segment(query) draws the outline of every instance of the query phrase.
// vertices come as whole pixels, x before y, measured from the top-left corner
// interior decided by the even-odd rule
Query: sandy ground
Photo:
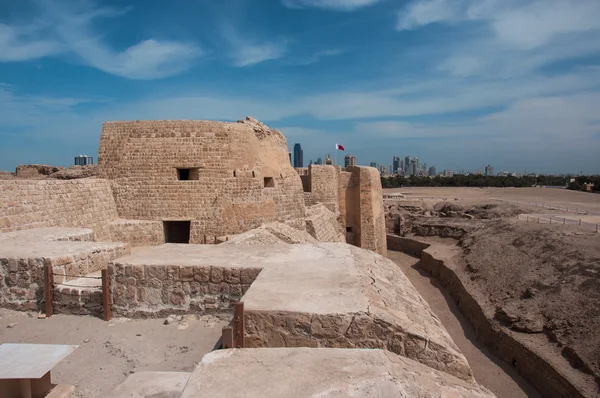
[[[541,202],[564,207],[584,209],[588,211],[590,215],[600,215],[600,195],[596,194],[553,188],[493,188],[443,187],[410,187],[408,188],[396,188],[384,189],[384,193],[393,192],[399,192],[411,197],[424,198],[440,198],[445,197],[449,199],[459,198],[463,200],[482,200],[496,198],[511,200]]]
[[[100,319],[86,316],[56,315],[47,319],[38,319],[36,314],[0,309],[0,343],[28,343],[80,345],[77,350],[53,369],[52,378],[54,383],[76,385],[75,397],[109,397],[111,390],[132,372],[144,370],[177,371],[191,372],[206,353],[212,351],[220,337],[222,328],[227,322],[211,315],[195,316],[186,316],[182,321],[164,325],[164,319],[139,320],[117,319],[106,322]],[[8,324],[18,324],[9,328]]]
[[[426,273],[421,273],[416,266],[418,259],[400,252],[388,251],[388,257],[398,264],[422,297],[426,300],[440,319],[454,341],[467,359],[473,371],[477,382],[491,390],[498,398],[540,397],[536,390],[523,379],[514,369],[504,362],[498,359],[484,347],[475,340],[475,334],[470,324],[459,311],[449,294],[445,292],[436,280],[428,277]]]

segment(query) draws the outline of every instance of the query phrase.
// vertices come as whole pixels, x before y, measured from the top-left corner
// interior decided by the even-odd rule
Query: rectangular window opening
[[[352,227],[348,226],[346,228],[346,232],[352,232]]]
[[[186,181],[189,180],[199,180],[199,168],[177,168],[177,176],[178,180]]]
[[[264,177],[264,185],[265,189],[267,187],[274,188],[275,186],[274,178],[272,177]]]
[[[180,243],[189,244],[190,238],[190,229],[191,221],[163,221],[163,227],[164,231],[165,243]]]

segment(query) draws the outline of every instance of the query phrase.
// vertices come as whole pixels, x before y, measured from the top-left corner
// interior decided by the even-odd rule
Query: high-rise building
[[[378,168],[378,166],[376,162],[370,162],[370,167],[377,168]]]
[[[420,169],[420,165],[418,157],[416,157],[412,160],[415,162],[415,174],[413,175],[418,175]]]
[[[80,155],[74,158],[74,164],[79,166],[83,166],[93,164],[93,157],[91,157],[87,155]]]
[[[304,167],[303,164],[303,151],[300,143],[296,143],[294,146],[294,167],[296,168],[300,168]]]
[[[346,155],[344,159],[344,167],[351,167],[356,166],[356,157],[350,154],[348,155]]]
[[[453,177],[454,173],[452,170],[444,170],[443,174],[445,178],[446,177]]]
[[[410,175],[410,173],[409,171],[412,159],[411,155],[404,158],[404,165],[405,175]]]
[[[328,155],[326,156],[324,164],[327,165],[333,165],[333,160],[331,158],[330,154],[326,154]]]
[[[396,156],[394,156],[393,159],[392,169],[392,173],[397,174],[399,174],[400,162],[400,158]]]
[[[386,174],[387,170],[386,166],[384,165],[380,165],[380,173],[382,174]]]
[[[432,165],[429,169],[428,174],[429,176],[434,177],[436,174],[436,168],[433,166]]]
[[[493,176],[494,174],[494,169],[492,165],[488,164],[485,168],[485,176]]]
[[[405,170],[405,164],[403,159],[402,161],[401,159],[399,169],[399,173],[397,174],[404,174]]]
[[[322,165],[323,163],[323,161],[321,157],[319,157],[316,162],[317,165]]]

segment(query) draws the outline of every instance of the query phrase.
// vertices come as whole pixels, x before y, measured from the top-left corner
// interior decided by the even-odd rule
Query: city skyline
[[[600,172],[600,129],[597,106],[600,101],[600,2],[596,0],[512,0],[491,2],[436,0],[278,0],[255,2],[236,0],[175,2],[87,0],[83,2],[62,0],[0,1],[0,169],[10,170],[20,163],[70,164],[73,154],[86,153],[96,158],[102,122],[118,120],[203,120],[236,121],[250,115],[285,135],[290,145],[303,142],[304,162],[324,156],[339,141],[363,164],[375,161],[390,165],[392,157],[400,152],[434,160],[438,169],[477,170],[491,162],[499,170],[592,174]]]

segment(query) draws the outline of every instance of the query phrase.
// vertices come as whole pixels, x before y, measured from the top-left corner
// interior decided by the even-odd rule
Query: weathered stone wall
[[[376,169],[371,167],[348,167],[347,170],[359,176],[360,218],[360,242],[359,247],[374,251],[385,256],[387,247],[386,240],[385,214],[382,196],[383,193],[381,183],[380,176]]]
[[[306,206],[311,206],[321,203],[331,211],[339,214],[340,227],[346,230],[346,242],[385,255],[386,251],[385,218],[382,194],[383,194],[379,174],[376,169],[369,167],[348,167],[343,171],[335,166],[327,165],[310,165],[309,170],[309,178],[302,183],[309,187],[309,192],[304,193]]]
[[[162,222],[158,221],[132,220],[126,220],[120,219],[109,223],[109,229],[111,240],[115,242],[126,242],[133,246],[153,246],[165,243],[164,231]]]
[[[338,214],[332,212],[322,204],[318,204],[313,206],[307,207],[306,212],[306,229],[308,233],[318,241],[323,242],[346,242],[345,234],[338,220]]]
[[[60,229],[51,228],[49,229],[37,229],[0,234],[0,307],[10,308],[20,310],[38,310],[43,298],[44,289],[43,270],[45,265],[51,266],[55,285],[67,283],[81,276],[90,274],[106,267],[110,261],[130,253],[129,245],[121,243],[115,243],[93,242],[92,231],[87,229],[77,230],[68,230],[64,232]],[[60,290],[61,294],[65,296],[65,290]]]
[[[114,196],[120,217],[126,219],[155,220],[192,220],[191,243],[199,243],[204,234],[209,236],[241,233],[271,221],[280,221],[299,229],[304,229],[304,200],[301,179],[289,163],[287,143],[281,132],[271,129],[252,119],[236,123],[201,121],[137,121],[104,123],[99,152],[100,175],[114,182]],[[190,168],[192,180],[178,180],[178,168]]]
[[[308,184],[310,193],[310,205],[318,203],[321,203],[331,211],[335,213],[339,211],[338,204],[338,194],[337,190],[338,182],[338,171],[333,165],[309,165],[309,172],[310,180]]]
[[[159,317],[178,312],[183,313],[199,311],[214,312],[229,310],[233,304],[239,300],[259,274],[261,270],[257,268],[229,268],[206,266],[150,265],[129,264],[116,260],[108,266],[108,273],[111,280],[111,285],[113,301],[112,310],[116,315],[131,317]]]
[[[105,180],[89,179],[65,181],[43,180],[15,180],[0,180],[0,233],[28,229],[46,227],[84,227],[93,229],[97,240],[110,240],[110,234],[108,226],[109,222],[117,218],[117,210],[113,198],[110,183]]]

